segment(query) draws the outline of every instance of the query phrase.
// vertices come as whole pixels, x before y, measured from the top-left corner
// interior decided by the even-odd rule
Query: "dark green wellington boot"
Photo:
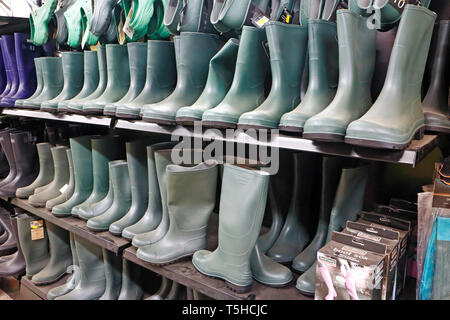
[[[231,85],[235,71],[237,56],[239,45],[239,41],[233,38],[229,40],[211,60],[209,64],[209,69],[207,81],[204,89],[198,100],[191,106],[180,108],[176,115],[176,120],[179,125],[193,125],[195,121],[201,121],[202,117],[204,111],[214,108],[224,99]]]
[[[59,279],[66,273],[67,269],[72,263],[72,256],[70,244],[70,233],[67,231],[47,221],[46,222],[46,228],[48,233],[50,257],[48,264],[38,273],[31,278],[32,282],[37,285],[43,285],[55,282]]]
[[[49,254],[48,239],[47,233],[44,226],[44,236],[42,239],[38,239],[32,240],[31,237],[30,227],[30,223],[37,220],[37,219],[29,216],[25,214],[17,216],[17,220],[18,234],[20,245],[26,264],[26,276],[30,278],[42,270],[47,264],[50,258]]]
[[[120,236],[125,228],[133,225],[142,218],[148,206],[148,189],[149,185],[148,182],[147,159],[147,146],[150,144],[148,140],[141,140],[137,141],[126,143],[128,168],[129,172],[131,189],[131,197],[132,201],[131,206],[127,213],[119,220],[110,225],[109,231],[115,235]]]
[[[127,213],[131,206],[131,190],[130,179],[127,162],[114,164],[111,168],[111,180],[113,188],[114,196],[112,205],[102,214],[92,218],[87,221],[87,227],[92,230],[97,231],[105,231],[109,229],[110,225],[123,217]]]
[[[106,104],[104,110],[104,115],[111,116],[115,116],[116,112],[117,106],[133,101],[142,91],[144,87],[146,80],[146,67],[147,47],[147,43],[143,42],[138,42],[134,43],[127,43],[129,62],[130,83],[129,88],[125,96],[115,103]]]
[[[118,299],[119,300],[141,300],[143,296],[143,290],[141,286],[142,280],[141,281],[142,268],[139,266],[123,258],[122,271],[122,285]]]
[[[153,244],[138,248],[136,256],[140,259],[155,264],[165,264],[177,261],[182,258],[192,256],[196,250],[206,249],[206,242],[207,228],[210,217],[215,205],[218,168],[218,163],[214,159],[191,168],[174,165],[170,165],[166,167],[167,185],[167,204],[170,223],[168,231],[161,240]]]
[[[202,250],[195,252],[192,261],[197,270],[206,275],[223,279],[231,290],[241,293],[247,292],[250,288],[252,281],[252,274],[250,266],[251,255],[260,232],[265,208],[269,182],[269,175],[262,171],[245,169],[240,167],[224,164],[219,217],[219,223],[218,248],[213,252]]]
[[[55,299],[56,300],[96,300],[100,298],[105,291],[106,285],[105,271],[102,252],[102,248],[75,234],[74,238],[76,246],[76,250],[78,257],[79,268],[81,273],[80,280],[74,289],[68,293]]]
[[[236,65],[236,69],[231,87],[227,94],[221,103],[213,109],[207,110],[202,115],[202,126],[212,127],[235,128],[239,118],[243,113],[251,111],[260,105],[265,100],[264,89],[264,85],[269,65],[269,61],[262,42],[266,40],[265,30],[254,27],[244,26],[239,46]]]
[[[309,76],[309,81],[307,91],[300,104],[292,111],[282,116],[280,121],[279,128],[282,131],[302,133],[305,122],[311,117],[325,109],[331,102],[335,95],[338,82],[339,69],[338,64],[338,49],[336,24],[325,20],[310,20],[308,24],[309,31],[308,42]]]
[[[140,94],[135,99],[130,102],[122,104],[117,103],[116,116],[120,118],[139,119],[142,105],[158,103],[168,97],[173,91],[176,85],[177,80],[174,44],[173,42],[157,40],[150,40],[147,44],[147,61],[145,86]]]
[[[92,152],[93,185],[92,191],[89,197],[82,203],[73,207],[71,211],[73,216],[79,216],[83,209],[86,210],[92,205],[99,202],[107,195],[109,188],[109,170],[108,163],[120,158],[122,154],[121,142],[121,138],[117,136],[109,136],[105,137],[95,138],[91,140]]]
[[[344,10],[337,11],[337,24],[339,48],[339,80],[337,92],[332,102],[323,110],[306,121],[303,130],[303,137],[308,139],[324,141],[343,141],[345,136],[346,129],[350,122],[362,116],[372,104],[371,91],[371,87],[375,64],[376,50],[376,29],[368,29],[366,19],[348,10]]]
[[[37,46],[42,46],[47,42],[49,34],[48,25],[57,6],[58,2],[57,0],[48,0],[41,6],[35,10],[32,10],[29,17],[30,27],[31,34],[30,39],[33,44]]]
[[[39,173],[35,181],[30,185],[26,187],[16,189],[16,196],[19,198],[26,198],[33,194],[36,188],[45,186],[49,184],[53,180],[54,174],[54,167],[53,160],[51,152],[52,145],[49,143],[37,143],[36,146],[38,154],[39,162]]]
[[[122,261],[121,257],[110,251],[103,248],[102,250],[104,263],[105,272],[106,284],[105,290],[103,294],[98,300],[117,300],[120,294],[122,285]]]
[[[422,110],[421,95],[421,86],[432,35],[436,14],[422,6],[407,5],[403,13],[394,44],[384,85],[382,90],[376,101],[367,113],[359,119],[351,123],[348,127],[345,142],[351,144],[375,148],[398,149],[405,149],[416,135],[421,139],[425,128],[425,118]]]
[[[132,240],[134,236],[152,231],[157,228],[161,221],[162,215],[161,192],[160,192],[155,161],[155,152],[159,150],[171,149],[176,144],[172,142],[164,142],[162,143],[154,144],[147,147],[147,159],[148,181],[148,205],[146,211],[140,220],[135,224],[125,228],[122,233],[122,237]]]
[[[52,181],[44,190],[29,197],[29,201],[33,206],[40,207],[45,207],[48,200],[51,200],[61,195],[61,189],[69,182],[70,174],[69,165],[67,157],[67,148],[63,146],[59,146],[51,149],[53,159],[54,167],[54,178]]]
[[[35,91],[32,96],[26,99],[20,99],[16,100],[14,106],[20,108],[24,107],[24,103],[27,104],[28,100],[31,100],[37,97],[42,91],[44,84],[42,66],[41,62],[42,58],[35,58],[34,61],[35,65],[37,82],[37,86]]]
[[[73,194],[75,187],[75,183],[73,165],[72,157],[70,149],[66,149],[66,154],[69,171],[69,180],[67,186],[68,187],[63,187],[64,189],[59,196],[53,199],[47,201],[47,202],[45,206],[47,209],[52,210],[54,206],[61,204],[69,200]]]
[[[52,99],[59,95],[63,88],[64,84],[64,79],[62,65],[62,59],[57,57],[43,57],[41,61],[42,74],[43,80],[43,88],[40,94],[35,98],[24,101],[23,107],[27,108],[36,109],[40,109],[42,103]]]
[[[68,103],[67,108],[69,112],[78,113],[83,113],[83,107],[84,103],[96,99],[102,95],[106,87],[107,83],[107,78],[106,55],[106,49],[103,45],[97,47],[97,57],[98,73],[99,79],[98,84],[94,90],[91,94],[83,98],[77,99],[73,99]]]
[[[331,234],[335,231],[340,231],[344,229],[347,221],[355,221],[362,210],[363,206],[365,192],[368,175],[368,166],[364,166],[357,168],[346,168],[342,170],[342,172],[330,216],[330,222],[328,226],[326,244],[331,240]],[[314,295],[315,290],[316,256],[314,254],[314,264],[298,278],[296,286],[299,291],[306,295]]]
[[[62,101],[71,99],[79,93],[82,89],[84,80],[83,71],[84,56],[82,52],[62,52],[62,64],[64,79],[64,86],[62,90],[59,95],[52,99],[47,101],[42,102],[41,107],[42,111],[54,112],[58,111],[58,103]]]
[[[265,26],[270,55],[270,62],[272,74],[272,87],[269,95],[265,101],[258,107],[254,110],[243,114],[239,117],[238,127],[244,129],[252,128],[261,129],[277,129],[282,115],[293,110],[300,102],[301,81],[305,64],[308,44],[308,27],[296,25],[291,25],[280,22],[272,21]]]
[[[177,85],[174,91],[167,98],[156,104],[147,104],[142,107],[142,117],[144,121],[170,125],[176,124],[175,118],[177,112],[180,107],[192,105],[200,96],[205,86],[208,74],[208,68],[210,60],[217,52],[220,45],[220,41],[217,35],[193,32],[183,32],[179,37],[175,37],[175,47],[177,70]]]
[[[161,285],[157,292],[152,295],[144,300],[164,300],[165,298],[168,294],[172,286],[172,280],[169,279],[165,277],[162,277],[161,284]]]
[[[130,85],[130,74],[127,45],[107,44],[106,47],[107,83],[106,87],[101,95],[92,100],[85,100],[83,106],[83,113],[103,115],[104,109],[107,104],[116,102],[123,98],[129,89]]]
[[[70,111],[69,106],[71,102],[83,99],[91,95],[98,86],[99,82],[99,74],[97,52],[95,51],[84,51],[84,83],[82,88],[80,92],[76,96],[71,99],[65,100],[58,103],[58,112],[66,112]]]
[[[92,158],[91,139],[96,136],[82,136],[84,137],[70,138],[70,144],[73,164],[75,185],[73,193],[69,200],[52,208],[52,213],[56,216],[66,216],[71,215],[71,211],[73,207],[84,202],[89,197],[92,192],[93,186],[93,169]]]
[[[67,45],[72,48],[76,48],[80,47],[84,31],[81,24],[81,8],[85,2],[90,0],[78,0],[66,10],[63,15],[65,23],[67,27]]]

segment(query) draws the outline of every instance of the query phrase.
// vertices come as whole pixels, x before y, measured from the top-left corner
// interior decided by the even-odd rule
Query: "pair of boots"
[[[10,214],[6,209],[0,207],[0,226],[3,231],[0,236],[0,277],[12,276],[17,277],[23,275],[25,271],[25,263],[20,242],[18,241],[19,237],[18,232],[18,221],[16,215],[12,216]]]

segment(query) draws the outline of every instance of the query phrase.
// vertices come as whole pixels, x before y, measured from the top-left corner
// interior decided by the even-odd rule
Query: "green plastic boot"
[[[86,0],[88,1],[85,1],[80,9],[81,13],[81,24],[82,30],[85,34],[92,24],[93,8],[92,6],[93,2]],[[99,40],[99,37],[95,36],[89,29],[88,33],[89,32],[88,36],[86,40],[86,44],[90,46],[93,46],[97,44]]]
[[[42,63],[41,62],[42,58],[35,58],[34,61],[35,65],[37,82],[37,86],[35,91],[32,96],[26,99],[20,99],[16,100],[14,106],[20,108],[27,108],[23,106],[25,105],[23,104],[27,105],[28,101],[32,100],[38,96],[42,91],[44,84],[42,67]]]
[[[68,30],[67,45],[73,48],[77,48],[80,47],[84,31],[82,28],[82,14],[81,9],[86,2],[90,2],[90,0],[78,0],[64,12],[63,16]]]
[[[69,180],[67,185],[59,196],[53,199],[47,201],[46,205],[45,206],[47,209],[52,210],[54,206],[61,204],[69,200],[73,194],[75,187],[75,183],[73,165],[72,157],[70,149],[66,149],[66,154],[68,166],[69,174]]]
[[[117,300],[120,294],[121,289],[122,285],[122,258],[114,253],[110,251],[103,248],[102,250],[105,270],[106,286],[105,290],[103,294],[98,300]]]
[[[42,6],[31,12],[29,18],[31,34],[30,39],[33,44],[37,46],[42,46],[47,42],[49,34],[48,25],[55,10],[57,6],[58,0],[47,0]]]

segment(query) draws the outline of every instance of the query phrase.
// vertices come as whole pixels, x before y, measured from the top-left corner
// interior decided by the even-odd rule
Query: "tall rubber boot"
[[[95,138],[91,140],[92,153],[93,185],[92,192],[88,198],[82,203],[72,208],[71,213],[75,216],[79,216],[81,207],[85,209],[106,197],[109,189],[109,173],[108,162],[119,159],[122,155],[121,138],[117,136],[105,137]]]
[[[131,206],[127,213],[119,220],[110,225],[109,231],[115,235],[120,236],[124,228],[133,225],[142,218],[148,206],[148,182],[147,159],[147,151],[146,147],[150,144],[148,140],[141,140],[137,141],[126,143],[127,155],[127,160],[130,180],[131,192]]]
[[[130,85],[130,75],[128,55],[127,46],[115,44],[107,44],[106,46],[107,84],[105,89],[101,95],[95,99],[85,101],[83,107],[83,113],[94,114],[103,114],[105,106],[108,104],[116,102],[123,98],[129,89]]]
[[[168,294],[172,286],[172,280],[169,279],[165,277],[162,277],[161,284],[161,285],[157,292],[152,295],[144,300],[164,300],[165,298]]]
[[[338,49],[336,24],[332,22],[324,20],[310,20],[308,24],[308,51],[309,81],[307,91],[300,104],[292,111],[282,116],[280,121],[279,128],[282,131],[302,133],[306,120],[320,112],[330,104],[335,95],[338,82],[339,67],[338,66]]]
[[[269,181],[269,175],[263,171],[250,170],[228,164],[224,164],[219,217],[219,247],[213,252],[203,250],[197,251],[194,255],[192,261],[196,269],[205,275],[223,279],[231,290],[241,293],[247,292],[250,288],[252,281],[252,274],[250,266],[250,258],[260,232],[265,208]]]
[[[1,223],[5,230],[6,236],[6,240],[0,246],[0,256],[4,256],[14,254],[17,250],[17,240],[14,235],[10,214],[9,213],[6,209],[2,208],[0,210],[0,219]]]
[[[147,54],[146,81],[141,93],[135,99],[130,102],[122,104],[117,103],[116,116],[122,118],[139,119],[142,105],[157,103],[168,97],[174,91],[177,81],[174,43],[169,41],[151,40],[148,43]]]
[[[81,8],[90,0],[78,0],[73,3],[63,14],[64,19],[68,34],[67,33],[67,38],[66,42],[68,46],[75,49],[80,47],[85,30],[82,27],[82,15]]]
[[[0,52],[0,93],[2,93],[4,92],[7,85],[7,79],[5,67],[5,64],[3,60],[3,56]],[[0,50],[1,52],[1,37],[0,39]]]
[[[50,0],[45,2],[42,6],[31,12],[29,18],[31,34],[30,38],[33,44],[37,46],[41,46],[47,42],[49,33],[48,25],[55,10],[57,6],[58,2],[57,0]]]
[[[0,181],[0,188],[8,184],[12,181],[13,181],[15,177],[17,174],[17,170],[15,162],[14,155],[12,148],[11,139],[10,134],[16,131],[15,129],[11,129],[7,128],[8,129],[0,130],[0,142],[2,149],[4,152],[10,169],[8,174],[7,177]]]
[[[218,168],[218,163],[214,160],[189,168],[174,165],[170,165],[166,167],[167,183],[167,204],[170,223],[168,231],[160,241],[148,246],[140,247],[137,251],[136,256],[140,259],[157,265],[171,263],[183,258],[193,255],[196,250],[206,249],[207,244],[206,239],[208,222],[215,205]]]
[[[175,48],[177,68],[177,86],[170,96],[158,103],[144,105],[142,109],[142,117],[144,121],[170,125],[176,124],[175,119],[176,113],[180,107],[192,105],[200,96],[205,86],[208,74],[208,68],[210,60],[217,52],[220,45],[220,41],[217,35],[193,32],[183,32],[180,36],[175,38]]]
[[[67,148],[63,146],[59,146],[51,149],[53,159],[52,163],[54,163],[54,178],[48,186],[44,190],[29,197],[29,201],[33,206],[40,207],[45,207],[47,201],[54,199],[61,195],[61,189],[69,183],[70,173],[68,160],[67,155]]]
[[[336,94],[332,102],[322,111],[308,119],[305,123],[303,133],[303,137],[308,139],[324,141],[343,141],[345,136],[346,129],[350,122],[362,116],[372,104],[371,91],[371,84],[375,66],[376,48],[376,30],[367,28],[366,19],[356,14],[349,10],[339,10],[337,13],[337,24],[339,48],[339,82]]]
[[[15,95],[19,87],[19,79],[15,49],[14,36],[12,35],[3,35],[0,42],[1,44],[3,59],[5,63],[5,67],[7,78],[8,83],[6,88],[4,92],[0,95],[1,99],[0,101],[0,105],[6,107],[11,105],[5,98],[11,97]]]
[[[99,38],[106,30],[111,20],[111,14],[113,7],[118,1],[112,0],[98,0],[95,4],[92,19],[92,23],[90,27],[90,31]]]
[[[239,47],[239,41],[236,39],[230,39],[211,60],[209,64],[209,69],[207,81],[204,89],[201,95],[192,106],[184,107],[180,108],[176,115],[176,120],[178,124],[185,125],[193,125],[195,121],[201,121],[204,112],[217,106],[225,97],[231,85],[235,71],[236,65],[237,55]]]
[[[122,285],[118,299],[119,300],[141,300],[143,295],[143,290],[141,286],[142,280],[141,281],[142,268],[139,266],[123,258],[122,271]]]
[[[68,147],[66,150],[66,154],[68,166],[69,174],[69,180],[67,186],[58,197],[55,198],[47,201],[45,207],[50,210],[52,210],[54,206],[61,204],[69,200],[73,194],[75,187],[75,182],[73,164],[72,158],[71,151]]]
[[[2,53],[1,59],[3,64],[5,75],[5,83],[4,88],[0,94],[0,101],[3,96],[5,96],[10,92],[12,84],[10,76],[11,70],[11,64],[9,56],[7,51],[3,48],[5,44],[2,44],[6,41],[6,37],[4,41],[4,39],[0,38],[0,43],[1,55]]]
[[[173,280],[171,288],[164,300],[186,300],[186,287],[174,281]]]
[[[122,218],[127,213],[131,206],[131,191],[130,178],[128,170],[128,163],[125,162],[115,164],[111,168],[111,178],[114,195],[112,206],[102,214],[96,217],[89,219],[87,223],[88,228],[95,231],[107,231],[112,223]]]
[[[125,228],[122,233],[122,237],[132,240],[134,236],[152,231],[157,228],[161,221],[163,213],[162,212],[161,193],[159,188],[159,184],[157,176],[157,171],[155,161],[155,153],[159,150],[169,149],[174,146],[174,142],[165,142],[161,143],[155,144],[147,147],[147,159],[148,181],[148,205],[146,211],[140,220],[135,224]]]
[[[107,82],[106,52],[106,47],[102,45],[103,46],[98,46],[97,51],[97,55],[98,75],[99,77],[98,84],[93,92],[87,96],[83,98],[76,99],[72,99],[67,105],[68,112],[81,113],[83,112],[83,106],[85,102],[89,101],[94,100],[101,96],[106,88]],[[92,66],[94,70],[96,66]]]
[[[345,141],[350,144],[376,148],[397,149],[403,149],[407,147],[417,133],[420,139],[423,135],[425,120],[421,100],[421,86],[432,35],[433,28],[436,17],[435,13],[421,6],[407,5],[403,13],[392,52],[387,75],[383,89],[376,101],[367,113],[359,119],[351,123],[348,127]]]
[[[83,72],[84,56],[82,52],[62,52],[62,64],[64,80],[64,86],[62,90],[59,95],[52,99],[41,104],[41,110],[50,112],[54,112],[58,111],[58,103],[62,101],[68,100],[72,98],[78,94],[81,90],[83,86],[84,79]]]
[[[31,228],[30,223],[39,219],[34,218],[25,214],[17,216],[18,238],[26,264],[26,275],[29,279],[36,274],[42,270],[47,264],[49,260],[50,256],[49,254],[48,237],[45,226],[44,227],[44,237],[40,239],[31,239]]]
[[[83,66],[84,74],[84,81],[83,86],[80,92],[74,97],[70,99],[62,101],[58,103],[58,112],[69,112],[69,105],[71,102],[80,100],[86,98],[94,92],[98,86],[99,82],[99,71],[98,66],[97,51],[84,51],[84,68]]]
[[[214,108],[204,112],[202,118],[202,125],[209,127],[235,128],[239,118],[243,113],[250,111],[261,105],[265,98],[264,91],[264,85],[269,65],[269,61],[262,42],[266,41],[266,35],[264,30],[254,27],[244,26],[243,29],[238,52],[236,65],[236,69],[231,87],[227,94],[221,103]]]
[[[120,256],[118,256],[112,252],[102,248],[104,264],[105,271],[106,285],[105,290],[103,294],[98,300],[117,300],[120,294],[122,285],[122,260]]]
[[[364,197],[368,175],[368,165],[356,168],[344,168],[342,172],[330,216],[330,222],[328,226],[326,244],[331,240],[331,236],[334,231],[340,231],[344,229],[347,221],[355,221],[363,208]],[[296,286],[299,291],[306,295],[314,295],[315,287],[316,261],[312,266],[298,278]]]
[[[105,271],[102,252],[102,248],[77,235],[74,235],[79,266],[81,274],[80,281],[74,289],[65,295],[56,298],[55,300],[96,300],[102,296],[105,291],[106,285]]]
[[[49,184],[53,180],[55,172],[54,169],[54,164],[51,151],[52,145],[49,143],[39,143],[35,145],[37,150],[39,161],[39,173],[36,179],[33,183],[26,187],[17,189],[16,194],[17,198],[26,198],[32,195],[36,188],[45,186]]]
[[[93,4],[93,3],[89,1],[85,1],[80,10],[81,12],[81,28],[84,32],[88,32],[88,36],[86,40],[86,44],[89,46],[95,46],[99,41],[99,37],[96,36],[88,29],[91,24],[92,26]]]
[[[64,83],[64,79],[62,65],[62,59],[57,57],[42,57],[41,60],[41,65],[43,77],[43,88],[40,94],[35,98],[24,101],[23,106],[27,108],[35,109],[39,109],[41,107],[41,103],[48,101],[58,96],[63,89]]]
[[[35,58],[34,60],[35,70],[37,81],[37,85],[36,89],[33,94],[29,97],[25,99],[17,99],[15,102],[14,106],[20,108],[24,107],[24,104],[27,104],[28,100],[31,100],[37,97],[42,91],[44,83],[43,82],[43,74],[42,69],[41,58]]]
[[[127,43],[129,61],[129,65],[130,83],[129,88],[126,94],[119,101],[110,104],[106,104],[104,108],[104,115],[111,116],[115,116],[117,107],[119,105],[131,102],[141,93],[144,87],[146,80],[146,67],[147,47],[147,43],[143,42],[138,42],[134,43]]]
[[[450,85],[450,77],[446,70],[449,70],[450,62],[450,20],[445,20],[439,22],[439,31],[437,40],[436,51],[434,55],[431,78],[431,83],[422,105],[425,116],[425,129],[428,131],[450,133],[450,120],[448,117],[448,89]]]
[[[26,266],[20,243],[21,242],[17,241],[17,252],[13,253],[11,258],[5,262],[0,264],[0,277],[6,277],[10,276],[17,277],[25,274]],[[14,239],[19,239],[17,228],[17,217],[11,217],[11,232],[13,233]]]
[[[296,25],[290,25],[280,22],[273,21],[268,23],[265,27],[268,43],[270,55],[270,61],[272,77],[272,87],[269,95],[263,103],[254,110],[243,114],[239,117],[238,127],[244,129],[252,128],[261,129],[273,129],[277,128],[282,115],[294,109],[300,101],[301,82],[305,65],[308,42],[308,27]]]

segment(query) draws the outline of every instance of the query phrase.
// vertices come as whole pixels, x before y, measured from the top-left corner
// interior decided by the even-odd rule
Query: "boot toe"
[[[130,228],[129,227],[125,228],[122,232],[122,237],[128,239],[133,239],[136,235],[136,233]]]
[[[297,112],[289,112],[281,117],[279,125],[280,127],[285,126],[303,128],[305,124],[305,122],[312,116],[303,113]]]
[[[122,233],[124,228],[123,225],[120,224],[116,222],[112,224],[109,227],[109,231],[114,234],[120,234]]]
[[[239,119],[239,115],[234,115],[230,113],[220,111],[220,110],[211,109],[204,112],[202,117],[202,121],[207,122],[224,122],[228,123],[235,124],[237,123]]]
[[[175,114],[173,111],[169,110],[164,110],[167,109],[163,107],[163,105],[157,106],[159,105],[154,105],[156,106],[144,106],[142,110],[142,116],[143,120],[152,120],[152,119],[156,120],[171,121],[175,121]]]
[[[280,264],[275,265],[269,270],[262,270],[262,272],[254,272],[252,268],[253,278],[259,282],[271,286],[283,286],[288,284],[292,281],[293,277],[292,272],[286,267]]]
[[[309,269],[302,275],[297,279],[296,287],[302,294],[306,295],[313,296],[315,292],[315,267],[312,267]]]
[[[265,112],[259,111],[251,111],[253,112],[248,112],[241,115],[238,122],[239,125],[260,126],[264,127],[273,128],[277,128],[278,126],[279,121],[275,117],[271,116]]]
[[[318,117],[319,116],[314,116],[306,121],[304,127],[304,134],[311,133],[318,133],[325,134],[340,135],[345,136],[346,130],[348,124],[340,119],[329,117],[322,116]]]
[[[200,121],[204,112],[205,111],[200,110],[196,108],[190,107],[183,107],[179,109],[176,115],[177,118],[182,117],[192,118],[196,119]]]
[[[131,104],[124,104],[126,105],[121,105],[117,106],[116,111],[116,115],[119,116],[129,116],[136,117],[138,118],[140,114],[141,108],[142,107]]]
[[[301,254],[295,258],[292,263],[292,268],[300,272],[306,272],[311,266],[315,261],[315,255],[313,254],[309,255],[309,254]]]
[[[148,233],[144,233],[142,234],[138,234],[132,238],[132,245],[139,248],[140,247],[146,246],[151,244],[151,240],[150,242],[148,238],[149,237]]]
[[[99,217],[95,217],[90,219],[87,221],[87,227],[91,229],[100,231],[104,231],[108,230],[109,226],[103,219],[96,219]]]

